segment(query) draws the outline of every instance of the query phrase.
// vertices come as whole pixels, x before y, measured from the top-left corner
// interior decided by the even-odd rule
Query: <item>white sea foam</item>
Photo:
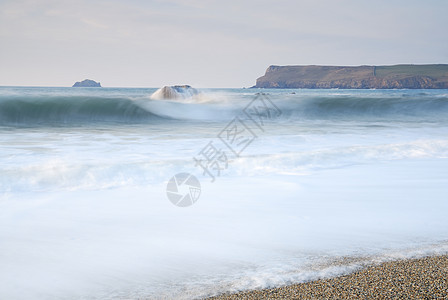
[[[277,286],[347,273],[368,264],[397,259],[447,253],[448,135],[448,126],[441,102],[424,101],[402,105],[400,98],[418,102],[416,91],[298,91],[292,96],[289,91],[269,91],[283,113],[280,119],[266,122],[263,132],[244,119],[258,136],[237,158],[216,138],[227,123],[249,103],[254,95],[246,90],[213,91],[208,100],[185,102],[147,99],[154,90],[113,90],[113,96],[120,98],[112,110],[114,122],[27,125],[16,123],[0,126],[0,299],[80,299],[166,298],[189,299],[225,292]],[[202,183],[201,197],[192,207],[180,208],[171,204],[165,195],[166,183],[175,173],[192,172]],[[211,141],[224,148],[229,156],[228,166],[213,182],[192,160]],[[168,118],[155,122],[122,122],[121,109],[134,111],[136,106],[153,116]],[[93,100],[84,102],[93,107],[111,96],[106,89]],[[334,265],[339,257],[357,258],[348,264]],[[82,115],[88,121],[99,116],[91,113]],[[60,90],[41,91],[41,93],[61,95]],[[345,97],[333,106],[330,97]],[[425,97],[443,98],[431,91]],[[390,108],[382,97],[396,102]],[[70,109],[84,107],[72,102]],[[30,90],[27,97],[36,97]],[[397,113],[397,104],[403,110]]]

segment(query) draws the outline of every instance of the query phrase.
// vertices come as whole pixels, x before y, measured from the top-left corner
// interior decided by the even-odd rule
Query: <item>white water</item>
[[[140,123],[105,123],[29,126],[3,126],[0,131],[0,299],[45,299],[195,298],[224,292],[276,286],[350,272],[364,264],[398,258],[447,253],[448,165],[448,125],[443,110],[407,111],[402,107],[376,112],[372,107],[360,110],[357,114],[345,107],[328,115],[328,107],[316,117],[301,118],[309,109],[287,111],[289,104],[312,96],[335,98],[334,91],[298,91],[295,96],[286,91],[271,91],[271,97],[283,111],[282,118],[269,123],[239,158],[232,157],[227,170],[212,184],[191,159],[225,127],[227,123],[254,95],[246,90],[211,91],[214,100],[203,103],[152,102],[143,98],[147,91],[121,90],[113,94],[128,94],[143,107],[160,116],[184,112],[183,117]],[[202,194],[197,203],[187,208],[175,207],[166,197],[165,190],[168,179],[178,172],[194,173],[202,183]],[[378,98],[417,97],[417,92],[389,91],[366,92],[348,91],[350,97],[366,97],[367,92]],[[341,256],[355,256],[361,260],[336,267],[330,263]],[[202,115],[188,119],[186,112],[202,110]],[[444,97],[442,92],[430,92],[435,97]],[[186,109],[172,112],[179,104]]]

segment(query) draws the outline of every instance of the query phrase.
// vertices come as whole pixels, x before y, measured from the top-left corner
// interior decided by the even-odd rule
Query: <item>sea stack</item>
[[[101,86],[100,82],[93,81],[93,80],[86,79],[80,82],[76,82],[72,87],[101,87]]]
[[[150,98],[159,100],[164,99],[185,99],[193,97],[199,94],[199,91],[192,87],[188,85],[176,85],[174,86],[163,86],[165,87],[159,89],[150,96],[152,97]]]

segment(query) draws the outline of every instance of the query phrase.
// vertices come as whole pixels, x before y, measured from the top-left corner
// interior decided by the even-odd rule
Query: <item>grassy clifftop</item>
[[[448,89],[448,64],[434,64],[432,65],[404,65],[382,66],[358,66],[354,67],[338,66],[317,66],[313,65],[305,66],[270,66],[267,70],[264,76],[257,79],[256,87],[265,88],[330,88],[363,89],[375,88],[380,89],[395,89],[399,88],[420,89]]]

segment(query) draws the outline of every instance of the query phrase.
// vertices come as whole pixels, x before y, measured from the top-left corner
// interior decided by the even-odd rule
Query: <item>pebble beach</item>
[[[387,262],[379,265],[366,267],[354,273],[338,277],[296,284],[283,287],[222,295],[210,298],[215,300],[234,299],[448,299],[448,255],[434,256],[416,259],[412,259]]]

